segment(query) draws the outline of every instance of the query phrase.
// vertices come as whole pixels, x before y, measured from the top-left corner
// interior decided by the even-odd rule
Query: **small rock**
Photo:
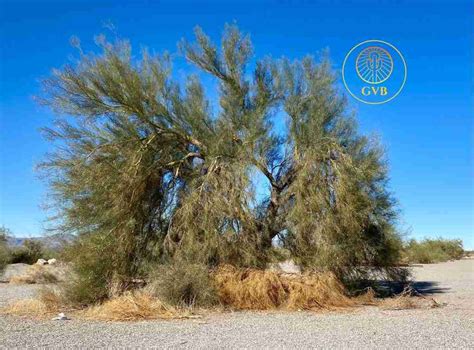
[[[63,313],[59,313],[58,316],[53,318],[52,320],[71,320]]]
[[[46,262],[50,265],[53,265],[57,263],[57,260],[54,258],[50,259]]]
[[[44,265],[48,264],[48,261],[44,259],[38,259],[36,263],[38,265]]]

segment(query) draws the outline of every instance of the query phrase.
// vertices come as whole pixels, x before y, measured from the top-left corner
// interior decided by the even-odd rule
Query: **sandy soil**
[[[0,347],[32,348],[37,347],[60,348],[75,346],[83,348],[111,347],[146,348],[334,348],[417,348],[421,349],[472,348],[474,343],[474,259],[430,265],[420,265],[413,268],[417,287],[447,305],[441,308],[416,310],[382,310],[371,306],[346,312],[320,313],[301,312],[287,313],[269,313],[243,312],[212,315],[202,319],[192,320],[154,321],[127,323],[88,322],[79,320],[61,321],[41,321],[0,315]],[[23,298],[34,294],[35,287],[0,284],[0,305],[14,299]]]

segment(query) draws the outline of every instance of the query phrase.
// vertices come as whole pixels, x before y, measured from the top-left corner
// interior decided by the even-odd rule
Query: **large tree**
[[[153,56],[144,51],[139,59],[132,55],[130,45],[125,41],[110,43],[101,38],[97,41],[102,51],[97,54],[81,54],[77,62],[57,70],[44,84],[46,92],[42,101],[64,116],[46,134],[59,142],[56,150],[43,165],[50,173],[52,191],[59,214],[59,229],[77,234],[82,239],[96,242],[101,248],[97,253],[108,274],[125,278],[138,276],[144,263],[180,258],[210,264],[230,263],[243,266],[266,266],[273,243],[277,242],[290,250],[293,259],[306,268],[329,269],[343,276],[365,266],[387,269],[397,260],[399,237],[394,228],[395,213],[392,199],[386,188],[387,174],[381,146],[358,133],[343,96],[337,89],[335,76],[326,57],[317,62],[308,57],[300,61],[265,59],[253,61],[251,41],[232,26],[226,26],[220,50],[200,29],[196,30],[196,43],[181,42],[180,49],[187,60],[200,69],[200,74],[180,81],[173,78],[169,55]],[[218,89],[217,99],[209,99],[205,94],[214,84],[203,85],[199,77],[210,74]]]

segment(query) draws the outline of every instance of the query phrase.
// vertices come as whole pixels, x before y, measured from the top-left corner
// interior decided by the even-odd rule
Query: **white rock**
[[[38,265],[44,265],[48,264],[48,261],[44,259],[38,259],[36,263]]]
[[[57,317],[52,318],[52,320],[69,320],[69,318],[63,313],[59,313]]]
[[[54,258],[50,259],[46,262],[50,265],[53,265],[57,263],[57,260]]]

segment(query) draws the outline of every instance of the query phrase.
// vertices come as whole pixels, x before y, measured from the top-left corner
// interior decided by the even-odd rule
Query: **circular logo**
[[[372,46],[365,49],[357,56],[356,65],[357,72],[360,78],[367,83],[376,84],[381,83],[388,79],[392,72],[393,68],[393,61],[389,53],[381,47],[376,46]]]
[[[342,75],[344,84],[351,96],[361,102],[369,104],[380,104],[388,102],[397,96],[402,90],[406,80],[407,70],[406,63],[401,53],[396,47],[389,43],[379,40],[368,40],[354,46],[347,54],[344,60],[342,70]]]

